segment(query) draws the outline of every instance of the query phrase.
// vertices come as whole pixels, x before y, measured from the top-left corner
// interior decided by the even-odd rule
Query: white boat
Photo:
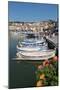
[[[29,39],[25,40],[23,42],[19,42],[19,45],[15,46],[17,47],[17,51],[34,51],[47,50],[48,49],[48,45],[44,39],[42,40],[36,40],[32,39]]]
[[[41,49],[38,47],[27,47],[29,46],[25,47],[18,47],[18,46],[17,44],[17,49],[20,51],[36,51]]]
[[[48,49],[48,45],[45,39],[41,38],[42,39],[24,39],[21,43],[19,40],[19,45],[17,45],[17,54],[16,54],[18,59],[21,60],[42,60],[51,58],[55,56],[55,50],[50,50]]]
[[[25,52],[19,52],[17,53],[17,57],[21,59],[22,60],[43,60],[51,58],[55,56],[55,50],[49,50],[45,51],[35,51],[27,52],[29,51]]]

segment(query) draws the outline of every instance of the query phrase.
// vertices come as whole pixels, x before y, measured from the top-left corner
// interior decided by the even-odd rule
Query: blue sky
[[[25,22],[34,21],[42,21],[52,19],[53,20],[57,20],[58,17],[57,12],[58,5],[56,4],[47,4],[33,3],[27,3],[23,2],[25,3],[21,2],[13,2],[9,1],[8,4],[8,15],[10,22],[11,20],[16,21],[27,21]]]

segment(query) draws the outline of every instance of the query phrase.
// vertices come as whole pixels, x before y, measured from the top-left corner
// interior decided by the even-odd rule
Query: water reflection
[[[24,62],[17,63],[17,61],[16,60],[12,60],[12,58],[16,56],[16,51],[17,53],[16,48],[17,43],[18,45],[18,39],[19,31],[18,33],[10,31],[9,34],[9,88],[13,88],[26,87],[30,87],[35,86],[35,71],[34,73],[35,69],[35,66],[33,64]]]

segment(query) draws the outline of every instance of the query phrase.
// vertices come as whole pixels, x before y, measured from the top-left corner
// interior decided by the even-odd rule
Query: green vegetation
[[[35,73],[36,73],[36,82],[37,82],[36,86],[57,86],[58,84],[58,59],[56,55],[55,57],[49,60],[42,61],[44,62],[40,65],[38,67]]]

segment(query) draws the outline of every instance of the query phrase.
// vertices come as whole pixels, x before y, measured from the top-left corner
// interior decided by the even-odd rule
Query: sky
[[[43,21],[51,19],[53,20],[57,20],[58,16],[58,12],[57,8],[58,10],[58,5],[56,4],[45,4],[37,3],[33,3],[19,2],[15,2],[9,1],[8,4],[8,15],[9,21],[20,21],[24,22],[22,21],[26,22],[30,22],[31,20],[31,22],[38,21]]]

